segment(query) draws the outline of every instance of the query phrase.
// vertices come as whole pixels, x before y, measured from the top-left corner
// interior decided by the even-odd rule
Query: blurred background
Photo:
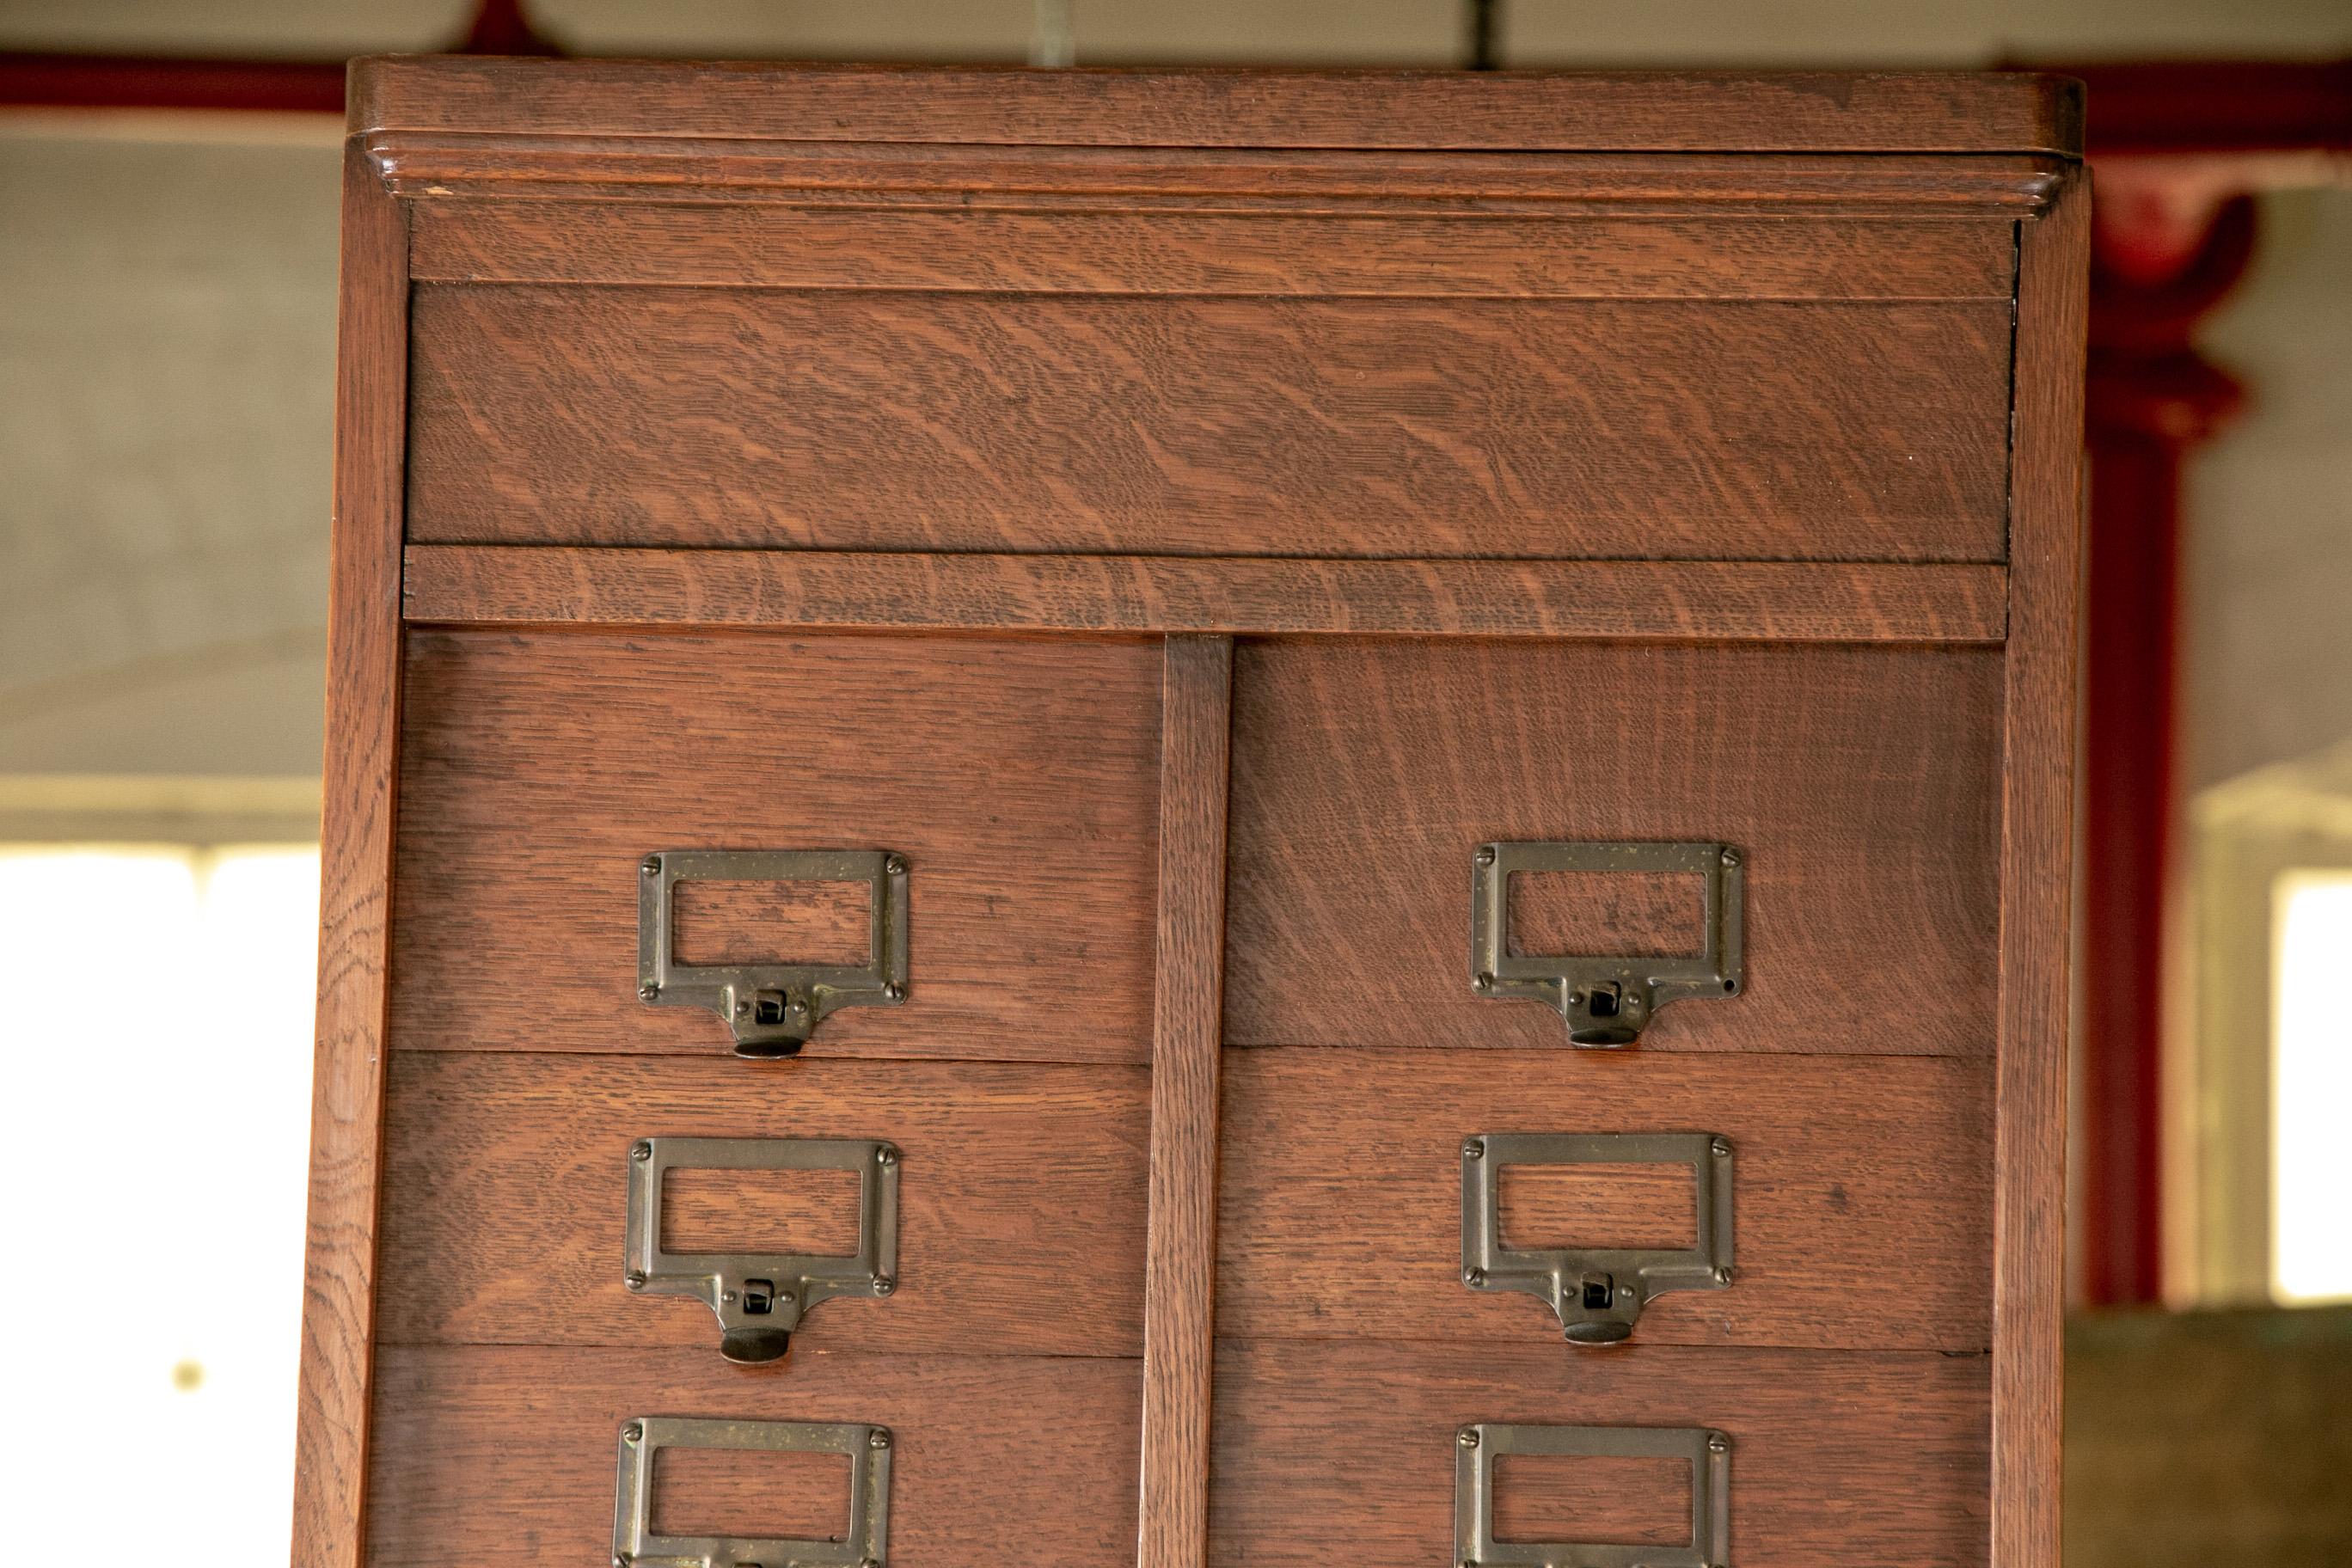
[[[0,0],[0,1110],[20,1173],[8,1343],[0,1352],[0,1471],[19,1500],[10,1544],[35,1559],[118,1539],[165,1543],[188,1564],[282,1561],[288,1531],[309,1098],[342,61],[359,52],[433,51],[914,61],[1464,67],[2036,67],[2085,77],[2098,211],[2089,395],[2093,561],[2086,661],[2067,1429],[2068,1568],[2256,1559],[2273,1566],[2352,1563],[2352,8],[2340,0],[1701,0],[1633,5],[1588,0]]]

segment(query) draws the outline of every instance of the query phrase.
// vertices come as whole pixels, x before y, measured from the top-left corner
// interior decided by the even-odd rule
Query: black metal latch
[[[844,1006],[899,1005],[908,997],[908,862],[903,856],[882,850],[753,851],[669,850],[646,856],[639,866],[639,996],[651,1005],[700,1005],[719,1014],[731,1030],[736,1055],[767,1058],[795,1056],[824,1017]],[[673,955],[675,930],[674,889],[688,880],[864,882],[869,887],[869,959],[864,965],[770,963],[698,965],[677,962]]]
[[[1561,1134],[1492,1133],[1470,1136],[1462,1144],[1462,1280],[1470,1289],[1534,1293],[1553,1307],[1570,1342],[1609,1344],[1629,1338],[1647,1301],[1668,1290],[1723,1290],[1733,1279],[1733,1150],[1728,1140],[1711,1134]],[[1696,1241],[1688,1249],[1643,1247],[1511,1248],[1502,1243],[1499,1189],[1504,1167],[1513,1165],[1679,1164],[1690,1167],[1695,1186]]]
[[[1736,995],[1742,986],[1742,856],[1728,844],[1694,842],[1496,842],[1480,845],[1474,853],[1471,933],[1472,988],[1481,996],[1539,1000],[1563,1014],[1571,1044],[1610,1047],[1633,1043],[1661,1006],[1682,998]],[[1692,956],[1554,955],[1513,953],[1508,937],[1510,878],[1517,873],[1563,872],[1696,873],[1703,885],[1701,952]]]
[[[693,1295],[711,1308],[722,1326],[721,1353],[731,1362],[761,1363],[782,1358],[803,1317],[819,1302],[837,1296],[887,1297],[896,1290],[899,1151],[887,1142],[831,1139],[719,1139],[667,1137],[637,1140],[631,1147],[626,1226],[626,1284],[633,1292]],[[854,1256],[677,1254],[663,1249],[662,1214],[666,1176],[674,1169],[752,1171],[847,1170],[860,1174],[858,1247]]]

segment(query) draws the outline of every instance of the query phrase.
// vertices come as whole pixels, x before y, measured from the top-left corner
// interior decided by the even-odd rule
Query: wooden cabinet
[[[499,1550],[567,1561],[962,1568],[1034,1555],[1075,1564],[1746,1568],[1834,1561],[2054,1568],[2066,919],[2085,203],[2071,85],[2022,76],[1689,77],[896,70],[465,60],[362,62],[348,144],[320,1027],[295,1564],[465,1563]]]

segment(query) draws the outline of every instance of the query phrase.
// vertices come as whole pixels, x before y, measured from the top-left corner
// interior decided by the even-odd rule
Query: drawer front
[[[393,939],[392,1043],[402,1048],[726,1055],[730,1029],[702,1006],[646,1006],[637,993],[640,865],[656,850],[886,849],[905,857],[909,949],[904,1005],[847,1007],[824,1019],[807,1046],[810,1054],[1129,1062],[1148,1060],[1155,884],[1160,650],[1146,644],[842,637],[637,637],[603,633],[477,633],[418,629],[408,638]],[[800,959],[848,931],[861,954],[867,938],[853,910],[841,931],[803,930],[789,909],[713,927],[719,962]]]
[[[1727,1228],[1734,1273],[1728,1289],[1669,1289],[1641,1307],[1633,1343],[1985,1351],[1990,1342],[1993,1128],[1990,1064],[1971,1059],[1805,1056],[1662,1057],[1587,1050],[1463,1054],[1339,1048],[1228,1052],[1223,1078],[1217,1321],[1219,1332],[1247,1337],[1468,1342],[1591,1360],[1616,1351],[1563,1346],[1561,1320],[1548,1301],[1517,1289],[1470,1289],[1463,1279],[1464,1140],[1484,1134],[1706,1133],[1727,1140],[1734,1188]],[[1692,1248],[1699,1218],[1692,1164],[1506,1167],[1499,1177],[1502,1239],[1513,1248]]]
[[[1228,1045],[1566,1047],[1564,1020],[1538,1002],[1474,994],[1470,962],[1473,852],[1488,841],[1717,841],[1740,856],[1744,970],[1737,994],[1667,1004],[1641,1036],[1637,1049],[1989,1056],[1995,1036],[2001,664],[1998,650],[1384,641],[1251,643],[1236,652],[1224,1023]],[[1577,882],[1513,890],[1512,937],[1536,952],[1682,953],[1703,945],[1696,880],[1572,873]]]
[[[720,1326],[710,1306],[684,1294],[640,1294],[625,1281],[632,1145],[649,1138],[884,1140],[896,1151],[896,1268],[891,1294],[819,1301],[793,1332],[788,1381],[810,1354],[835,1351],[1118,1356],[1140,1354],[1149,1088],[1146,1068],[824,1060],[757,1066],[725,1058],[638,1060],[554,1054],[396,1052],[388,1091],[379,1338],[389,1342],[699,1347],[716,1362]],[[857,1179],[848,1172],[674,1171],[664,1185],[665,1247],[691,1253],[849,1253],[858,1239]]]
[[[785,1375],[747,1374],[698,1350],[386,1346],[377,1356],[365,1561],[381,1568],[457,1568],[519,1550],[535,1563],[604,1563],[612,1558],[618,1436],[625,1422],[647,1415],[880,1425],[891,1433],[887,1560],[897,1568],[991,1568],[1006,1561],[1010,1542],[1047,1542],[1055,1562],[1092,1565],[1132,1564],[1136,1534],[1140,1385],[1138,1362],[1109,1358],[1029,1359],[983,1356],[811,1356]],[[655,1477],[654,1523],[669,1533],[800,1534],[840,1531],[848,1482],[796,1466],[741,1466],[719,1476],[682,1468],[674,1478]],[[675,1486],[677,1502],[665,1520],[665,1493]]]
[[[1903,1563],[1908,1568],[1981,1568],[1989,1552],[1989,1359],[1927,1354],[1727,1350],[1631,1345],[1587,1355],[1553,1344],[1525,1347],[1221,1342],[1215,1373],[1209,1561],[1224,1568],[1328,1563],[1336,1542],[1363,1568],[1416,1568],[1454,1561],[1457,1432],[1472,1423],[1706,1428],[1728,1436],[1728,1561],[1744,1568],[1814,1568],[1822,1563]],[[1689,1480],[1659,1464],[1612,1459],[1515,1463],[1505,1458],[1494,1482],[1497,1533],[1520,1541],[1690,1544]]]
[[[407,509],[412,541],[1214,554],[1998,561],[2005,555],[2011,307],[2007,298],[1780,300],[1226,297],[417,284],[413,300]],[[1378,227],[1348,242],[1356,256],[1381,254]],[[1633,252],[1613,263],[1636,272],[1656,262]],[[1528,267],[1547,265],[1540,237],[1525,250]]]

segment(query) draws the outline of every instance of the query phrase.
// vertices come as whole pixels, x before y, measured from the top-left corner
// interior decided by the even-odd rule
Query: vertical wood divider
[[[406,218],[357,138],[344,151],[321,866],[320,942],[291,1559],[294,1568],[355,1568],[362,1557],[373,1352],[377,1195],[381,1168],[390,900],[403,629],[401,613],[409,237]]]
[[[1233,641],[1224,636],[1175,636],[1165,640],[1160,816],[1158,924],[1151,1085],[1139,1568],[1202,1568],[1205,1561],[1215,1237],[1226,834]]]
[[[2080,168],[2069,174],[2046,214],[2020,226],[2011,515],[2011,600],[2006,671],[2000,977],[1997,1068],[1990,1560],[1993,1568],[2054,1568],[2059,1560],[2066,1105],[2077,656],[2076,620],[2083,558],[2081,515],[2089,187]]]

